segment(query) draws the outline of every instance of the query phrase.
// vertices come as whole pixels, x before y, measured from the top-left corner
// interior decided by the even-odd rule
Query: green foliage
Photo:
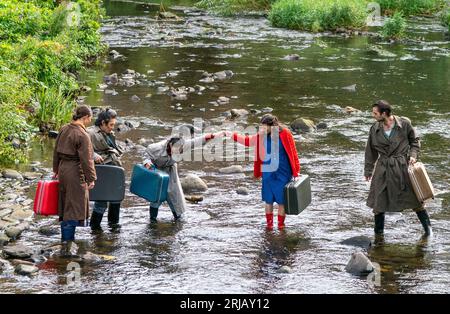
[[[438,11],[444,6],[445,0],[377,0],[381,7],[383,13],[390,15],[400,11],[406,16],[423,14],[426,15],[434,13]]]
[[[363,26],[367,17],[366,2],[359,0],[325,0],[321,1],[307,0],[280,0],[273,5],[269,15],[269,19],[274,26],[301,30],[313,31],[316,32],[326,30],[334,30],[338,28],[359,28]]]
[[[21,143],[30,140],[33,129],[27,122],[23,112],[12,104],[0,103],[0,164],[15,164],[21,162],[25,162],[26,158],[24,150],[15,148],[12,143],[13,140],[19,140]]]
[[[36,7],[33,3],[25,3],[15,0],[2,0],[0,3],[0,40],[14,42],[21,38],[21,37],[31,35],[31,36],[36,35],[43,31],[48,26],[49,14],[49,10],[45,8]]]
[[[35,112],[33,116],[34,120],[34,124],[38,126],[41,131],[51,130],[59,128],[68,121],[70,120],[72,112],[76,105],[72,98],[67,96],[58,88],[42,88],[35,94],[36,105]]]
[[[387,20],[383,26],[382,33],[383,36],[387,38],[396,39],[402,38],[404,36],[407,24],[401,12],[396,12],[392,17]]]
[[[257,11],[268,10],[271,4],[277,0],[200,0],[196,5],[197,7],[213,11],[219,14],[224,15],[233,15],[238,14],[244,12]]]
[[[70,114],[75,105],[74,100],[78,90],[78,85],[72,73],[78,72],[87,62],[106,51],[106,46],[102,44],[99,32],[100,22],[105,12],[101,6],[102,0],[73,0],[69,2],[52,0],[0,0],[0,101],[2,113],[9,111],[8,115],[2,114],[0,122],[0,164],[24,161],[24,151],[13,147],[11,140],[19,133],[23,142],[31,135],[31,128],[27,121],[43,130],[58,127],[70,120]],[[10,127],[12,121],[17,128]]]
[[[441,14],[441,21],[443,25],[448,27],[449,34],[450,32],[450,4],[446,7],[445,7]]]

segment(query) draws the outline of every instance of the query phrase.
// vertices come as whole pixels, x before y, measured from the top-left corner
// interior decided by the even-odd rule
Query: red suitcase
[[[51,181],[39,181],[34,201],[33,211],[34,209],[35,214],[40,215],[47,216],[58,215],[58,209],[59,187],[59,182],[55,180]]]

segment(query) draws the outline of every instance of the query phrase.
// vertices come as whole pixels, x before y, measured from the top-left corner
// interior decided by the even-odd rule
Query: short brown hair
[[[380,114],[386,113],[387,116],[390,116],[392,112],[392,108],[390,104],[386,101],[384,100],[380,100],[376,102],[372,105],[372,109],[373,107],[377,107]]]

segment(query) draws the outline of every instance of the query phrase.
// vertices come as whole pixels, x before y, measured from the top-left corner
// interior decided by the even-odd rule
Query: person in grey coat
[[[107,108],[99,113],[94,126],[87,129],[94,149],[94,160],[96,164],[101,164],[119,166],[123,166],[120,159],[124,152],[124,149],[117,143],[113,130],[115,126],[117,118],[117,114],[114,110]],[[90,221],[90,226],[93,231],[101,231],[101,221],[106,210],[108,207],[108,223],[110,227],[114,228],[119,226],[120,208],[121,202],[101,202],[95,201]]]
[[[366,205],[373,209],[375,224],[374,230],[377,235],[383,234],[384,228],[385,212],[400,212],[406,209],[414,209],[425,231],[425,235],[431,235],[431,223],[427,212],[414,193],[408,174],[408,165],[416,163],[420,150],[420,143],[419,138],[409,119],[392,115],[392,107],[388,102],[381,100],[373,104],[372,114],[376,121],[371,127],[365,151],[365,161],[364,174],[366,181],[371,181],[369,194]]]
[[[175,220],[178,220],[186,210],[185,198],[180,181],[178,173],[177,162],[182,154],[185,152],[190,152],[196,147],[202,146],[214,138],[223,136],[223,132],[211,134],[211,133],[202,136],[185,139],[180,136],[173,136],[166,140],[151,144],[147,147],[146,152],[149,158],[144,161],[145,167],[149,169],[153,166],[157,169],[166,172],[169,176],[167,200],[168,205],[171,210]],[[150,205],[150,218],[151,222],[157,222],[158,210],[161,205],[161,202],[156,203],[152,202]]]

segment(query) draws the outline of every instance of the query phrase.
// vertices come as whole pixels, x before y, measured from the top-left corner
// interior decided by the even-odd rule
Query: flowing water
[[[119,232],[106,231],[101,235],[91,235],[89,228],[78,228],[77,233],[79,246],[89,251],[114,257],[111,261],[82,265],[80,286],[66,288],[67,260],[50,259],[40,265],[41,271],[37,277],[0,277],[0,292],[167,293],[450,293],[450,193],[449,189],[450,99],[450,43],[437,19],[416,18],[410,21],[408,33],[412,39],[403,43],[392,44],[370,36],[345,37],[331,34],[313,34],[272,28],[263,16],[228,18],[213,16],[189,7],[190,1],[173,1],[169,10],[181,17],[180,21],[156,20],[159,5],[105,0],[108,17],[102,27],[103,40],[124,56],[125,60],[108,61],[86,71],[81,78],[92,90],[84,101],[89,105],[114,107],[123,119],[134,123],[138,127],[117,136],[136,143],[142,138],[158,141],[170,135],[172,127],[201,117],[210,125],[220,127],[227,117],[225,112],[233,108],[261,110],[233,123],[237,126],[256,125],[263,109],[269,107],[286,124],[302,116],[327,125],[327,129],[295,136],[303,172],[311,176],[313,203],[298,216],[288,216],[286,232],[266,232],[259,181],[252,178],[252,162],[220,161],[179,163],[180,176],[193,172],[207,181],[209,187],[202,202],[189,205],[183,222],[174,223],[166,204],[160,210],[160,222],[154,226],[149,224],[148,203],[128,192],[121,213],[121,228]],[[383,98],[393,104],[396,114],[409,117],[422,138],[422,158],[437,191],[436,199],[427,203],[435,233],[433,240],[421,240],[422,229],[412,210],[386,216],[385,241],[369,250],[369,258],[382,266],[378,283],[347,273],[344,268],[356,248],[339,243],[353,236],[373,236],[373,215],[365,203],[369,188],[363,178],[363,154],[371,119],[371,102]],[[114,86],[115,96],[96,89],[105,76],[112,73],[122,74],[128,68],[147,75],[144,83],[129,87]],[[178,101],[156,91],[158,86],[194,86],[199,84],[207,88],[200,94],[189,94],[187,100]],[[34,144],[31,157],[50,168],[52,139]],[[58,241],[59,236],[42,236],[33,229],[24,233],[21,242],[40,246]],[[130,147],[124,158],[128,181],[134,163],[141,162],[144,155],[142,145]],[[227,80],[210,83],[199,83],[203,71],[212,72],[232,70],[235,75]],[[244,165],[245,174],[220,175],[219,168],[234,164]],[[230,104],[210,104],[221,96],[230,97]],[[290,54],[299,54],[299,61],[287,61],[282,58]],[[249,188],[248,196],[235,193],[237,187]],[[350,114],[342,110],[349,105],[362,111]],[[279,272],[282,266],[290,266],[291,272]],[[133,94],[141,98],[137,103],[130,100]],[[36,220],[37,225],[46,223],[48,219]],[[357,88],[343,88],[355,84]]]

